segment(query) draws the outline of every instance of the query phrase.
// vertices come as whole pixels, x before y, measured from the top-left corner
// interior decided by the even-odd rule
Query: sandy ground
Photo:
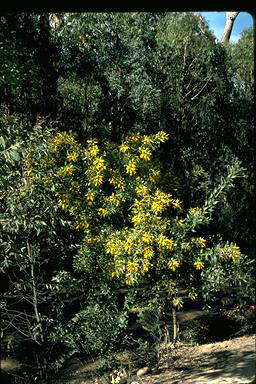
[[[139,383],[144,384],[212,384],[228,384],[238,384],[249,383],[255,378],[256,372],[256,335],[251,335],[235,338],[230,340],[197,346],[184,346],[179,348],[175,351],[171,351],[171,357],[165,364],[159,373],[152,373],[140,379]]]

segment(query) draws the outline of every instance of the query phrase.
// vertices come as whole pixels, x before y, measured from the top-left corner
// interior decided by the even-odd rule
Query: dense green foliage
[[[183,305],[178,289],[186,289],[191,299],[198,297],[210,301],[222,290],[250,304],[254,299],[252,262],[255,252],[254,113],[253,30],[245,30],[237,44],[223,46],[215,40],[206,23],[192,13],[25,13],[7,14],[0,17],[0,189],[0,246],[1,252],[0,271],[3,289],[0,303],[2,316],[2,340],[5,352],[17,356],[26,364],[37,360],[38,371],[23,380],[50,380],[49,373],[57,370],[72,354],[82,353],[92,356],[105,355],[121,347],[120,339],[125,335],[130,307],[138,304],[135,299],[137,287],[144,287],[151,293],[144,303],[152,303],[162,289],[167,291],[167,304],[179,308]],[[118,289],[127,285],[132,287],[124,300],[118,296]],[[161,330],[150,327],[160,338]],[[141,320],[151,311],[140,313]]]

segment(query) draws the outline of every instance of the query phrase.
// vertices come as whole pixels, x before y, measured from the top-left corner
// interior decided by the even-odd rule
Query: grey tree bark
[[[226,23],[224,29],[223,34],[220,41],[223,44],[229,41],[232,31],[234,23],[234,22],[236,18],[239,13],[240,12],[226,12]]]

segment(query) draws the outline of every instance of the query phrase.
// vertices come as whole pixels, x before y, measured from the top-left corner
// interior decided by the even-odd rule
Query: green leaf
[[[4,150],[6,147],[6,146],[4,138],[1,136],[0,137],[0,141],[3,148]]]
[[[10,153],[11,158],[16,161],[19,161],[20,160],[20,156],[18,152],[15,150],[11,150]]]

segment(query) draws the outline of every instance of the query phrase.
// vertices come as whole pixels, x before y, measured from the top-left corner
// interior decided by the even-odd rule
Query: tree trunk
[[[220,41],[221,41],[222,44],[228,42],[229,42],[233,26],[234,22],[236,18],[239,13],[240,12],[226,12],[226,23],[224,29],[223,34]]]
[[[38,309],[37,291],[34,266],[35,263],[33,254],[31,246],[29,242],[27,240],[27,245],[28,255],[30,262],[31,271],[32,287],[32,299],[33,305],[36,321],[38,325],[39,328],[41,341],[43,342],[43,337],[42,326],[40,317]]]
[[[172,312],[173,328],[173,345],[175,346],[177,340],[178,334],[178,325],[177,321],[176,308],[174,307],[172,307]]]

